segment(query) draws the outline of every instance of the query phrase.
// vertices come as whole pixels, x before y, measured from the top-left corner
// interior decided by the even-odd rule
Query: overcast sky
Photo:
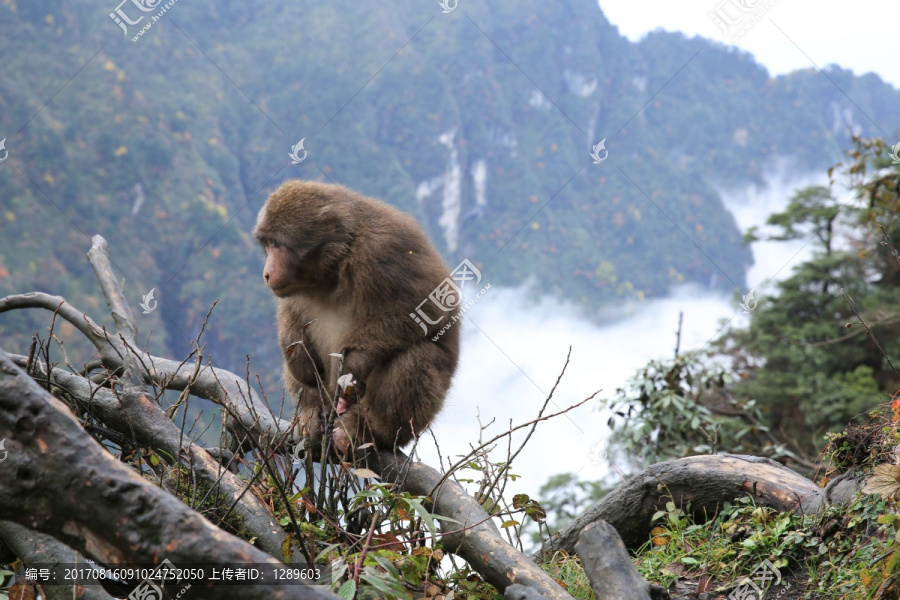
[[[743,4],[763,6],[773,4],[767,13],[735,44],[751,53],[774,75],[815,66],[823,67],[832,63],[851,69],[858,74],[873,72],[900,88],[900,66],[897,32],[900,21],[900,3],[895,0],[855,0],[851,3],[827,0],[743,0]],[[730,42],[709,16],[719,8],[729,16],[737,14],[736,4],[739,0],[697,0],[675,2],[668,0],[598,0],[608,19],[629,39],[635,40],[658,28]]]

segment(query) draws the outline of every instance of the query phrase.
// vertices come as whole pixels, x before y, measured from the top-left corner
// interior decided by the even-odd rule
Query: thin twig
[[[876,338],[872,332],[869,326],[863,319],[857,310],[850,296],[841,287],[841,294],[844,298],[850,308],[856,316],[861,324],[865,327],[867,333],[890,366],[898,380],[900,380],[900,373],[896,368],[888,355]],[[853,326],[850,322],[847,324]]]
[[[577,403],[559,411],[533,420],[519,425],[503,433],[499,434],[493,438],[477,447],[471,452],[455,463],[443,477],[438,482],[432,489],[428,496],[433,496],[435,492],[446,480],[449,475],[465,463],[479,451],[508,435],[518,430],[532,425],[538,422],[548,420],[566,413],[581,406],[589,401],[594,399],[598,393],[603,390],[598,390],[583,400]]]

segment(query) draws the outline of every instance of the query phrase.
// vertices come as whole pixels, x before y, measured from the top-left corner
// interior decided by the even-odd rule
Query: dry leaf
[[[378,474],[373,471],[369,469],[363,468],[354,468],[349,471],[355,475],[362,478],[379,479]]]
[[[386,533],[384,534],[377,534],[373,535],[373,540],[379,549],[388,550],[395,552],[403,552],[406,550],[406,546],[393,534]]]
[[[681,563],[677,561],[668,564],[663,567],[663,570],[672,574],[678,577],[682,577],[686,569],[686,567]]]
[[[885,501],[895,496],[900,489],[900,466],[891,464],[882,464],[875,467],[873,474],[867,481],[861,492],[867,494],[879,494]]]

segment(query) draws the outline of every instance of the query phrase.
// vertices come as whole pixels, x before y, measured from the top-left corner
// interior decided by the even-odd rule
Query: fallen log
[[[51,536],[34,531],[10,521],[0,521],[0,541],[27,566],[38,564],[86,564],[83,556]],[[47,600],[112,600],[112,596],[99,586],[60,585],[43,587],[43,591]],[[18,598],[13,593],[12,598]]]
[[[636,549],[648,540],[653,526],[651,519],[656,511],[665,509],[666,502],[673,501],[678,507],[690,512],[696,522],[703,522],[714,517],[726,502],[731,502],[748,494],[754,497],[758,504],[780,511],[795,511],[808,514],[818,511],[827,505],[824,490],[795,472],[772,460],[753,456],[727,455],[704,455],[663,462],[649,466],[622,486],[611,492],[553,537],[547,547],[551,551],[563,550],[573,554],[580,534],[586,526],[600,520],[608,522],[618,532],[627,548]]]
[[[633,563],[617,531],[603,520],[598,520],[585,527],[580,533],[575,549],[588,577],[597,600],[666,600],[669,596],[664,588],[651,584],[642,578]]]
[[[219,529],[172,495],[146,481],[106,452],[82,427],[63,403],[41,388],[0,349],[0,439],[5,439],[6,458],[0,464],[0,517],[48,534],[103,564],[141,563],[150,566],[167,559],[174,564],[211,563],[234,565],[253,563],[276,567],[285,565],[244,541]],[[241,598],[336,599],[328,590],[314,585],[284,586],[247,585],[240,588]],[[235,597],[235,590],[227,586],[208,585],[200,594],[205,598],[226,600]]]
[[[58,385],[82,401],[104,421],[119,431],[135,437],[138,442],[161,452],[162,456],[179,457],[178,461],[189,467],[193,476],[222,496],[222,500],[234,505],[234,513],[242,520],[248,535],[254,538],[257,546],[276,558],[281,557],[285,535],[265,505],[255,496],[247,493],[245,482],[226,470],[202,448],[186,439],[183,433],[151,400],[143,388],[144,381],[169,389],[182,390],[189,388],[190,394],[217,402],[240,421],[243,431],[252,433],[262,448],[273,447],[290,429],[289,422],[276,418],[251,387],[231,372],[190,362],[179,362],[150,355],[140,350],[136,341],[137,325],[112,268],[107,241],[100,236],[94,236],[88,256],[115,324],[116,333],[112,334],[60,297],[41,293],[15,295],[0,299],[0,312],[25,308],[41,308],[53,311],[72,324],[91,341],[100,354],[103,365],[112,371],[124,371],[122,379],[126,384],[121,392],[113,392],[73,373],[54,368],[50,374]],[[23,368],[28,358],[13,355],[13,361]],[[38,363],[35,368],[46,370],[46,366]]]
[[[116,392],[98,385],[85,378],[60,368],[52,368],[48,379],[87,406],[90,413],[117,432],[129,432],[138,444],[152,449],[172,466],[179,464],[190,471],[191,475],[213,493],[217,504],[232,507],[232,511],[241,521],[246,533],[255,539],[255,545],[275,558],[281,558],[285,534],[267,507],[255,494],[247,492],[247,483],[234,473],[226,469],[202,447],[195,443],[180,430],[146,394],[139,391],[127,391]],[[32,366],[37,376],[47,378],[46,365],[38,361]],[[26,365],[27,356],[9,355],[12,361],[22,369]],[[181,457],[177,462],[173,457]]]

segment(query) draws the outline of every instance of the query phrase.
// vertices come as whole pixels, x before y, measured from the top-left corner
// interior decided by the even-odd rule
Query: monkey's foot
[[[310,442],[310,447],[320,441],[323,433],[323,421],[320,408],[314,407],[309,407],[302,409],[295,425],[293,433],[294,440],[298,441],[304,438],[309,438]]]
[[[339,453],[346,456],[348,453],[352,441],[350,437],[344,429],[336,427],[333,431],[332,435],[335,446]]]

